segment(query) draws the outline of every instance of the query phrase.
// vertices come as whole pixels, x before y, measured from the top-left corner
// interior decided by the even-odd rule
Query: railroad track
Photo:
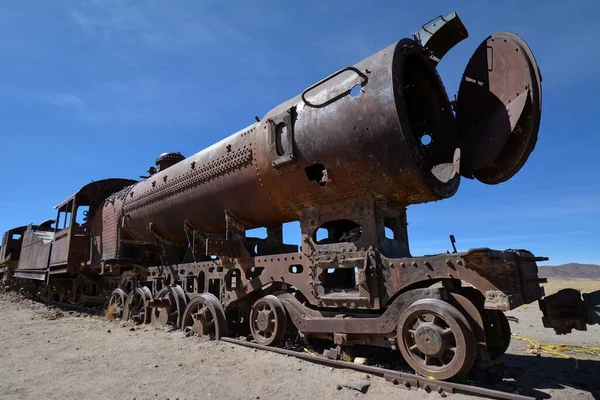
[[[379,367],[357,364],[340,360],[335,360],[298,351],[287,349],[262,345],[229,337],[219,337],[221,341],[250,348],[268,351],[284,355],[291,356],[307,361],[336,368],[353,370],[382,377],[392,385],[398,388],[409,390],[416,390],[421,389],[428,393],[437,393],[444,397],[448,394],[459,393],[495,399],[518,400],[536,400],[536,398],[477,386],[431,379],[414,374]],[[100,309],[80,306],[37,298],[35,301],[47,305],[97,315],[101,313]]]
[[[71,311],[75,311],[89,314],[98,315],[102,314],[103,310],[104,309],[88,307],[66,303],[59,302],[50,300],[46,300],[41,298],[34,298],[36,299],[31,298],[31,300],[35,301],[42,304],[49,306],[53,306],[65,310]]]
[[[269,351],[336,368],[349,369],[382,377],[388,382],[396,387],[410,390],[413,389],[422,389],[428,393],[437,392],[443,397],[447,394],[458,393],[473,395],[495,399],[518,400],[536,400],[536,398],[487,388],[458,383],[435,380],[430,379],[413,374],[388,369],[365,365],[362,365],[340,360],[334,360],[297,351],[275,347],[271,347],[227,337],[221,337],[219,340],[229,343],[262,350]]]

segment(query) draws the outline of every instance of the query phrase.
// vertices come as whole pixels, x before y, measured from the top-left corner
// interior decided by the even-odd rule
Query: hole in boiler
[[[356,97],[361,93],[362,85],[358,84],[357,84],[353,86],[350,91],[350,96],[352,97]]]
[[[326,178],[325,174],[326,170],[323,164],[315,164],[304,168],[307,178],[311,181],[315,181],[321,186],[327,186]]]
[[[421,136],[421,140],[420,140],[422,145],[427,146],[432,143],[432,139],[431,135],[427,134],[423,134],[425,135]]]

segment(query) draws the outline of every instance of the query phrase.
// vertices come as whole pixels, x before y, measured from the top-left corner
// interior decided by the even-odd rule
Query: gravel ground
[[[9,294],[2,294],[0,301],[0,399],[306,399],[435,399],[440,395],[392,388],[381,378],[345,370],[337,370],[272,353],[240,347],[222,342],[209,341],[149,326],[137,327],[118,321],[106,321],[100,317],[60,310]],[[575,397],[585,399],[600,399],[600,357],[581,354],[569,359],[556,356],[524,354],[529,343],[513,339],[510,349],[497,367],[504,378],[498,388],[546,398],[566,399]],[[557,336],[542,327],[539,309],[531,305],[511,312],[519,321],[510,323],[515,334],[544,342],[587,345],[600,347],[600,328],[596,326],[586,332],[578,332],[570,336]],[[369,379],[371,383],[366,394],[338,386],[354,379]],[[453,393],[448,397],[457,400],[474,398]]]

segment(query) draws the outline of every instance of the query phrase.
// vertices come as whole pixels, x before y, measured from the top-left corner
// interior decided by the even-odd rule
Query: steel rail
[[[100,308],[93,308],[76,305],[62,302],[60,302],[38,298],[39,299],[32,300],[48,306],[52,306],[66,310],[75,311],[89,314],[98,315],[102,314],[103,310]]]
[[[413,374],[388,369],[365,365],[356,364],[349,362],[338,360],[333,360],[313,355],[292,350],[266,346],[254,343],[222,336],[219,340],[229,343],[240,345],[251,348],[269,351],[297,358],[316,363],[344,369],[350,369],[383,377],[394,386],[407,389],[420,388],[427,392],[450,393],[460,393],[470,395],[476,395],[494,399],[519,400],[535,400],[536,398],[497,390],[457,383],[435,380],[426,378]]]

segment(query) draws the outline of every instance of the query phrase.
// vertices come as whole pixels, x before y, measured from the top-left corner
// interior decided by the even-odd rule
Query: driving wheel
[[[281,343],[285,337],[287,325],[287,316],[286,311],[281,301],[276,297],[272,295],[267,295],[254,303],[251,310],[249,322],[252,336],[259,344],[268,346],[273,345],[275,346]]]
[[[123,315],[123,319],[132,321],[136,324],[147,324],[150,320],[150,302],[152,299],[152,295],[150,291],[146,286],[134,288],[136,289],[130,293],[126,300]]]
[[[217,340],[226,335],[227,325],[224,309],[218,299],[213,295],[209,293],[203,293],[193,298],[188,304],[183,315],[181,327],[184,332],[190,332],[202,336],[209,336],[213,337]]]
[[[469,372],[475,360],[477,345],[474,334],[465,317],[452,305],[441,300],[433,299],[422,299],[410,305],[400,319],[397,332],[397,340],[401,353],[408,364],[419,374],[437,379],[449,379],[455,377],[461,377]]]
[[[125,303],[128,296],[126,291],[120,288],[116,288],[111,294],[111,298],[110,296],[108,304],[108,308],[112,313],[112,318],[119,319],[123,317],[124,307],[125,309]]]
[[[156,295],[154,299],[150,304],[152,308],[151,317],[151,321],[154,326],[165,326],[170,325],[176,328],[181,328],[181,320],[187,304],[187,298],[182,288],[178,285],[171,285],[161,289]]]

